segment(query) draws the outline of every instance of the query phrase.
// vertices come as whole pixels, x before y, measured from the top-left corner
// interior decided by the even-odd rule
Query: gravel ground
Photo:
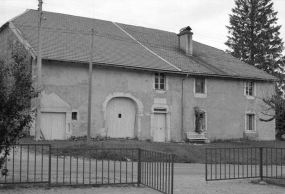
[[[175,180],[174,193],[177,194],[210,194],[214,193],[223,194],[243,194],[247,193],[254,194],[284,194],[285,192],[284,188],[282,187],[271,185],[263,185],[251,183],[251,180],[241,180],[219,181],[215,181],[206,183],[203,175],[175,175],[174,180]],[[161,193],[146,187],[122,186],[120,187],[110,186],[108,187],[101,187],[97,188],[89,187],[81,187],[77,188],[69,187],[54,187],[50,189],[42,188],[38,187],[26,188],[11,188],[7,189],[1,188],[0,193],[15,194],[37,194],[41,193],[46,194],[92,194],[96,193],[105,194],[134,194],[132,193],[141,194],[157,194]]]

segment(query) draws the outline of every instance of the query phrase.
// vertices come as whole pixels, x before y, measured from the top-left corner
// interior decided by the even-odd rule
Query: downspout
[[[181,106],[181,141],[183,141],[184,135],[184,80],[190,75],[188,74],[187,73],[186,78],[185,76],[182,80],[182,91]]]

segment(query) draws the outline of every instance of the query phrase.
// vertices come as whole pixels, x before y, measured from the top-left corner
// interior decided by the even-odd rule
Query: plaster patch
[[[64,100],[54,93],[46,94],[44,90],[42,93],[41,105],[42,109],[65,109],[68,113],[71,110],[70,105],[64,101]]]
[[[167,102],[166,98],[154,98],[154,104],[167,104]]]

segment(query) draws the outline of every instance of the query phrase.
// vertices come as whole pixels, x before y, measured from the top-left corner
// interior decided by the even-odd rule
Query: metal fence
[[[51,174],[51,181],[53,185],[94,185],[117,184],[138,184],[138,167],[137,163],[138,159],[138,149],[130,149],[126,148],[120,149],[121,148],[113,149],[70,149],[66,150],[66,149],[59,148],[57,149],[52,149],[53,154]]]
[[[162,192],[165,193],[173,194],[173,190],[174,162],[174,155],[164,153],[147,150],[141,150],[140,156],[141,160],[140,164],[141,166],[141,173],[140,180],[139,182],[144,185],[154,189]]]
[[[50,172],[51,159],[50,154],[51,149],[51,145],[43,144],[32,144],[26,145],[17,145],[12,147],[9,154],[6,158],[2,172],[7,170],[7,175],[5,176],[0,175],[0,184],[13,184],[42,183],[46,183],[50,184],[51,170]]]
[[[256,147],[241,147],[237,148],[206,148],[205,174],[206,181],[221,180],[233,179],[256,178],[269,178],[284,179],[285,175],[283,171],[283,167],[285,163],[285,153],[284,148],[278,148]]]
[[[106,148],[102,149],[60,148],[53,148],[48,144],[31,144],[27,145],[23,144],[21,145],[16,145],[11,149],[10,154],[6,159],[3,169],[7,169],[9,173],[5,176],[0,176],[0,184],[39,183],[46,183],[50,186],[64,186],[105,185],[128,184],[141,184],[154,189],[163,193],[173,194],[173,169],[174,156],[166,153],[134,148]]]

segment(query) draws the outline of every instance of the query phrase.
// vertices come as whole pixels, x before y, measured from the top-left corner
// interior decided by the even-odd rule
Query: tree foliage
[[[284,44],[279,36],[281,26],[277,24],[277,12],[274,11],[273,6],[273,2],[270,0],[235,0],[235,8],[232,9],[233,14],[230,14],[230,26],[226,26],[230,35],[226,43],[225,43],[229,48],[228,53],[237,58],[249,64],[257,67],[271,74],[275,74],[276,70],[280,70],[284,64],[280,60],[282,56],[282,52],[284,48]]]
[[[202,127],[203,123],[203,119],[205,112],[198,107],[196,106],[194,107],[195,121],[195,132],[199,134],[201,134],[203,132]]]
[[[36,97],[37,97],[38,93],[35,88],[33,84],[31,68],[29,61],[27,52],[21,44],[17,42],[10,46],[11,50],[10,57],[7,56],[6,59],[0,59],[0,128],[0,169],[2,169],[2,173],[4,176],[3,172],[7,172],[7,170],[2,168],[5,160],[12,146],[22,137],[26,135],[29,131],[33,119],[34,111],[31,107],[31,100]]]

